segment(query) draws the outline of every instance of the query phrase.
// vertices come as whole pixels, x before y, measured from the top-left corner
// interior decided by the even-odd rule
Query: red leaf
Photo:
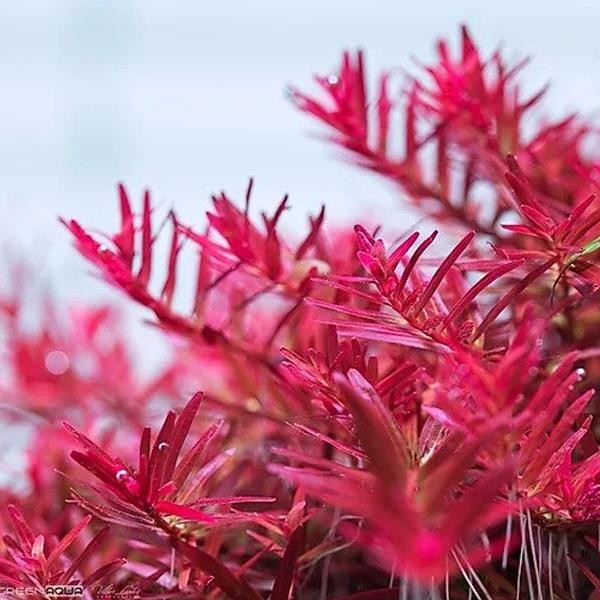
[[[233,600],[262,600],[260,596],[242,579],[238,577],[226,567],[224,563],[201,549],[192,546],[176,538],[171,538],[171,544],[176,550],[184,556],[198,569],[212,577],[216,586],[226,594]]]
[[[297,563],[301,553],[304,540],[304,526],[300,526],[294,530],[290,538],[277,572],[271,595],[270,600],[289,600],[293,588],[294,578],[297,567]]]
[[[467,249],[475,235],[475,232],[469,232],[453,249],[443,261],[436,271],[423,292],[420,296],[419,302],[414,306],[413,310],[415,315],[419,314],[431,298],[446,275],[463,252]]]

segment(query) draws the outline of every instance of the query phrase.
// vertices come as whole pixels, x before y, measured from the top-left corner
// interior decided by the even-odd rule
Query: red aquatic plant
[[[45,298],[37,326],[28,325],[21,276],[0,297],[1,340],[0,393],[12,426],[22,425],[28,437],[21,477],[0,489],[0,528],[9,531],[0,550],[0,580],[10,589],[31,584],[40,595],[46,585],[81,584],[83,597],[133,597],[263,600],[423,598],[573,600],[598,594],[600,563],[595,549],[600,529],[599,312],[600,209],[596,198],[600,163],[594,124],[576,115],[536,121],[533,117],[546,100],[546,90],[522,93],[525,61],[509,64],[499,49],[486,58],[463,27],[458,54],[444,41],[438,43],[436,59],[397,84],[396,72],[383,72],[371,94],[364,53],[344,53],[338,73],[316,77],[320,92],[291,91],[295,105],[327,127],[330,139],[362,166],[389,179],[427,220],[407,232],[404,218],[387,219],[386,225],[330,223],[323,208],[297,236],[286,228],[288,197],[257,217],[252,205],[252,181],[240,203],[224,192],[215,195],[205,223],[185,225],[172,210],[161,219],[147,190],[138,210],[123,185],[118,188],[120,223],[114,233],[100,234],[74,220],[62,220],[80,253],[105,280],[150,312],[169,342],[171,357],[155,377],[141,377],[117,316],[110,307],[61,309]],[[161,259],[159,237],[168,234],[166,256]],[[89,588],[102,577],[103,590]]]
[[[91,517],[87,516],[82,519],[60,539],[42,534],[34,534],[21,511],[13,505],[9,505],[6,509],[13,531],[4,535],[5,556],[0,562],[0,580],[6,588],[4,593],[11,595],[33,596],[43,598],[59,595],[70,598],[83,597],[83,590],[108,577],[123,566],[126,561],[122,558],[117,558],[105,564],[90,569],[90,563],[97,562],[98,549],[106,543],[109,527],[102,528],[85,543],[81,545],[81,539],[90,525]]]

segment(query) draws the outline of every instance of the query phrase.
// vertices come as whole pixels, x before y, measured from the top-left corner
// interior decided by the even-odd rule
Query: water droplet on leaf
[[[126,469],[122,469],[117,472],[115,476],[118,481],[124,481],[128,479],[129,479],[129,474],[127,470]]]

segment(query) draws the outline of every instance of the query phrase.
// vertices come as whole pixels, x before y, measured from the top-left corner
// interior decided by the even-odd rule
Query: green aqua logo
[[[51,598],[56,597],[82,597],[84,593],[84,588],[80,585],[49,585],[44,587],[44,591],[47,596]]]

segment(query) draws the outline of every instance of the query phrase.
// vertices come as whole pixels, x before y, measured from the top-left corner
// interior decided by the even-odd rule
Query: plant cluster
[[[182,223],[174,211],[160,218],[147,191],[138,208],[123,185],[118,188],[120,223],[115,232],[99,235],[73,219],[63,221],[78,250],[102,278],[148,310],[173,351],[158,375],[142,377],[114,308],[103,306],[60,310],[45,297],[36,328],[27,323],[24,293],[28,277],[17,276],[0,301],[3,355],[0,388],[7,421],[26,423],[32,433],[19,486],[6,484],[0,492],[0,582],[7,587],[33,586],[41,599],[53,597],[47,586],[83,585],[85,598],[119,598],[126,592],[138,598],[269,600],[505,599],[566,600],[600,597],[600,404],[600,308],[600,153],[594,125],[575,114],[557,120],[541,113],[545,89],[526,95],[520,80],[525,62],[509,65],[498,50],[485,58],[463,27],[458,52],[439,41],[436,61],[403,78],[385,72],[369,87],[362,53],[344,53],[337,73],[316,78],[318,92],[290,91],[295,106],[326,126],[329,139],[357,165],[385,177],[423,218],[415,230],[400,209],[384,228],[369,222],[350,227],[325,218],[325,208],[309,218],[304,232],[286,233],[281,223],[290,205],[286,195],[271,213],[254,214],[251,181],[241,203],[220,192],[199,228]]]

